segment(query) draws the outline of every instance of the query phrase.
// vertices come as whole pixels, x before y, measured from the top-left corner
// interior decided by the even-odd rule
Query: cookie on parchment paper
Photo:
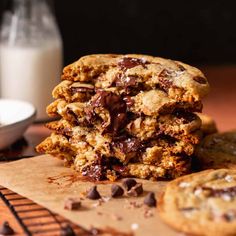
[[[158,205],[160,215],[163,221],[177,230],[193,235],[210,236],[231,236],[236,235],[236,170],[222,169],[216,170],[208,170],[182,177],[168,183],[164,194],[162,195]]]

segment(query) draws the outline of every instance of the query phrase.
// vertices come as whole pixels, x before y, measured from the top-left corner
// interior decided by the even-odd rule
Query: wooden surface
[[[203,67],[201,68],[206,75],[210,83],[211,87],[211,91],[207,98],[204,99],[204,108],[203,112],[213,117],[215,120],[220,131],[225,131],[233,129],[236,129],[236,66],[213,66],[209,67]],[[5,161],[6,159],[11,160],[15,160],[23,157],[27,157],[37,155],[34,150],[34,147],[47,136],[51,133],[41,124],[34,124],[29,128],[25,134],[23,139],[19,141],[7,150],[4,151],[0,151],[0,160]],[[7,220],[16,228],[18,232],[23,233],[22,229],[19,224],[13,216],[8,207],[6,207],[5,203],[0,200],[0,222]]]

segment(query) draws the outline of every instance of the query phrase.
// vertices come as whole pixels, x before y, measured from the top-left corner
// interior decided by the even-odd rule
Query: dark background
[[[55,12],[64,42],[65,60],[65,65],[77,59],[82,55],[94,53],[143,53],[181,60],[190,63],[198,65],[221,64],[232,64],[236,62],[236,1],[229,0],[221,1],[213,1],[209,0],[201,1],[189,1],[131,0],[54,0],[54,6]],[[1,13],[8,4],[9,0],[0,0],[0,7]]]

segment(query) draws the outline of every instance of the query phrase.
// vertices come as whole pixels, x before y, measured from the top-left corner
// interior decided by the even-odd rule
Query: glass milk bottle
[[[47,105],[52,101],[51,93],[53,89],[59,81],[62,67],[62,40],[55,19],[50,10],[45,0],[13,0],[13,12],[6,12],[3,18],[0,42],[0,68],[1,98],[21,99],[32,103],[37,108],[37,120],[42,121],[48,119],[45,110]]]

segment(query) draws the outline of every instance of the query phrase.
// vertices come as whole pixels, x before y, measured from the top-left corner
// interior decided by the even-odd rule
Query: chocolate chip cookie
[[[177,230],[192,235],[215,236],[224,236],[235,235],[236,229],[236,170],[220,169],[216,170],[209,170],[181,177],[167,184],[166,190],[160,200],[158,206],[161,218],[168,224]]]
[[[56,100],[47,107],[47,114],[52,117],[60,117],[60,121],[49,122],[46,126],[53,131],[50,137],[37,146],[37,152],[47,153],[62,159],[68,164],[73,166],[80,173],[98,180],[107,178],[113,180],[119,177],[130,176],[155,179],[160,178],[174,178],[190,172],[192,156],[196,146],[202,138],[202,132],[200,128],[202,124],[201,119],[193,112],[200,112],[202,108],[201,98],[208,92],[209,86],[205,76],[197,69],[181,62],[143,55],[93,55],[87,56],[64,68],[62,76],[63,81],[53,89],[52,95]]]
[[[195,154],[199,163],[203,169],[215,168],[236,168],[236,131],[230,131],[232,132],[217,133],[206,136],[197,148],[195,152]]]

